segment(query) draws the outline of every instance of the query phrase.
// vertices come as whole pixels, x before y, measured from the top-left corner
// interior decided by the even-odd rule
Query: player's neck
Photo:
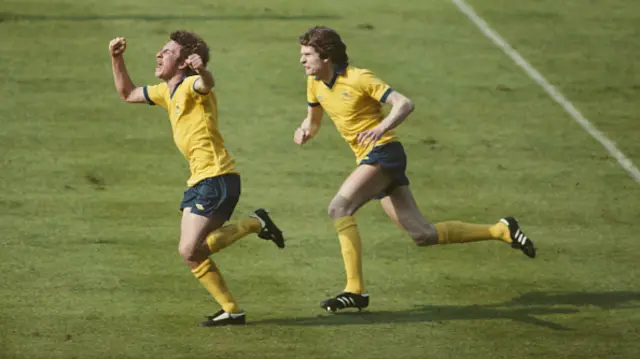
[[[185,77],[183,73],[178,73],[166,81],[168,88],[172,94],[175,89],[181,82],[184,78]]]
[[[326,83],[327,83],[331,82],[334,76],[335,72],[335,68],[333,64],[328,65],[323,71],[321,71],[317,74],[317,78],[322,81]]]

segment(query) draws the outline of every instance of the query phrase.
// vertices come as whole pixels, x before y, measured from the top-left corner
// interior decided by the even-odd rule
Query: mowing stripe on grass
[[[640,171],[616,146],[614,142],[610,140],[601,132],[586,118],[581,113],[568,99],[553,86],[531,65],[514,49],[494,30],[490,28],[486,21],[479,16],[472,7],[463,0],[451,0],[461,12],[465,14],[473,23],[479,27],[481,31],[499,47],[515,62],[538,84],[546,91],[548,95],[564,108],[573,118],[579,124],[594,138],[600,142],[607,150],[630,175],[640,185]]]

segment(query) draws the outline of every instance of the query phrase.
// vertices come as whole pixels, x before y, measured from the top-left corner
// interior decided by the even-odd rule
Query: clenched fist
[[[186,60],[186,64],[193,70],[197,73],[199,74],[201,70],[205,69],[205,66],[203,62],[201,57],[197,54],[191,54]]]
[[[306,129],[301,128],[297,128],[294,134],[294,143],[300,145],[302,145],[306,143],[311,137],[310,131]]]
[[[111,54],[112,57],[116,57],[122,55],[124,52],[126,48],[126,38],[122,37],[117,37],[113,39],[112,39],[109,44],[109,50]]]

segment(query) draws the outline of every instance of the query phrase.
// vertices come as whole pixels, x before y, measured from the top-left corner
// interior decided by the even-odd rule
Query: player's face
[[[329,66],[328,59],[321,59],[320,56],[314,48],[310,46],[301,46],[300,55],[301,53],[300,61],[305,71],[306,75],[317,75],[327,70]]]
[[[170,40],[156,55],[156,61],[155,76],[166,81],[173,77],[179,71],[180,67],[179,59],[180,55],[181,45],[172,40]]]

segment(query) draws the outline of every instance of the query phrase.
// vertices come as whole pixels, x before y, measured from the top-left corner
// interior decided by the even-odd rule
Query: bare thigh
[[[394,190],[391,194],[385,197],[381,201],[381,205],[389,217],[401,228],[407,232],[418,245],[431,245],[437,243],[437,236],[435,228],[422,214],[419,209],[409,186],[400,186]]]
[[[186,207],[183,211],[181,222],[181,229],[179,247],[180,254],[191,268],[195,268],[200,263],[206,259],[210,254],[209,248],[206,244],[206,239],[207,235],[221,227],[226,221],[215,216],[207,217],[201,215],[195,214],[191,212],[191,207]]]
[[[359,165],[342,184],[337,194],[330,203],[328,212],[330,217],[337,219],[346,216],[352,216],[362,206],[372,199],[376,195],[390,186],[391,180],[382,170],[379,165]]]

